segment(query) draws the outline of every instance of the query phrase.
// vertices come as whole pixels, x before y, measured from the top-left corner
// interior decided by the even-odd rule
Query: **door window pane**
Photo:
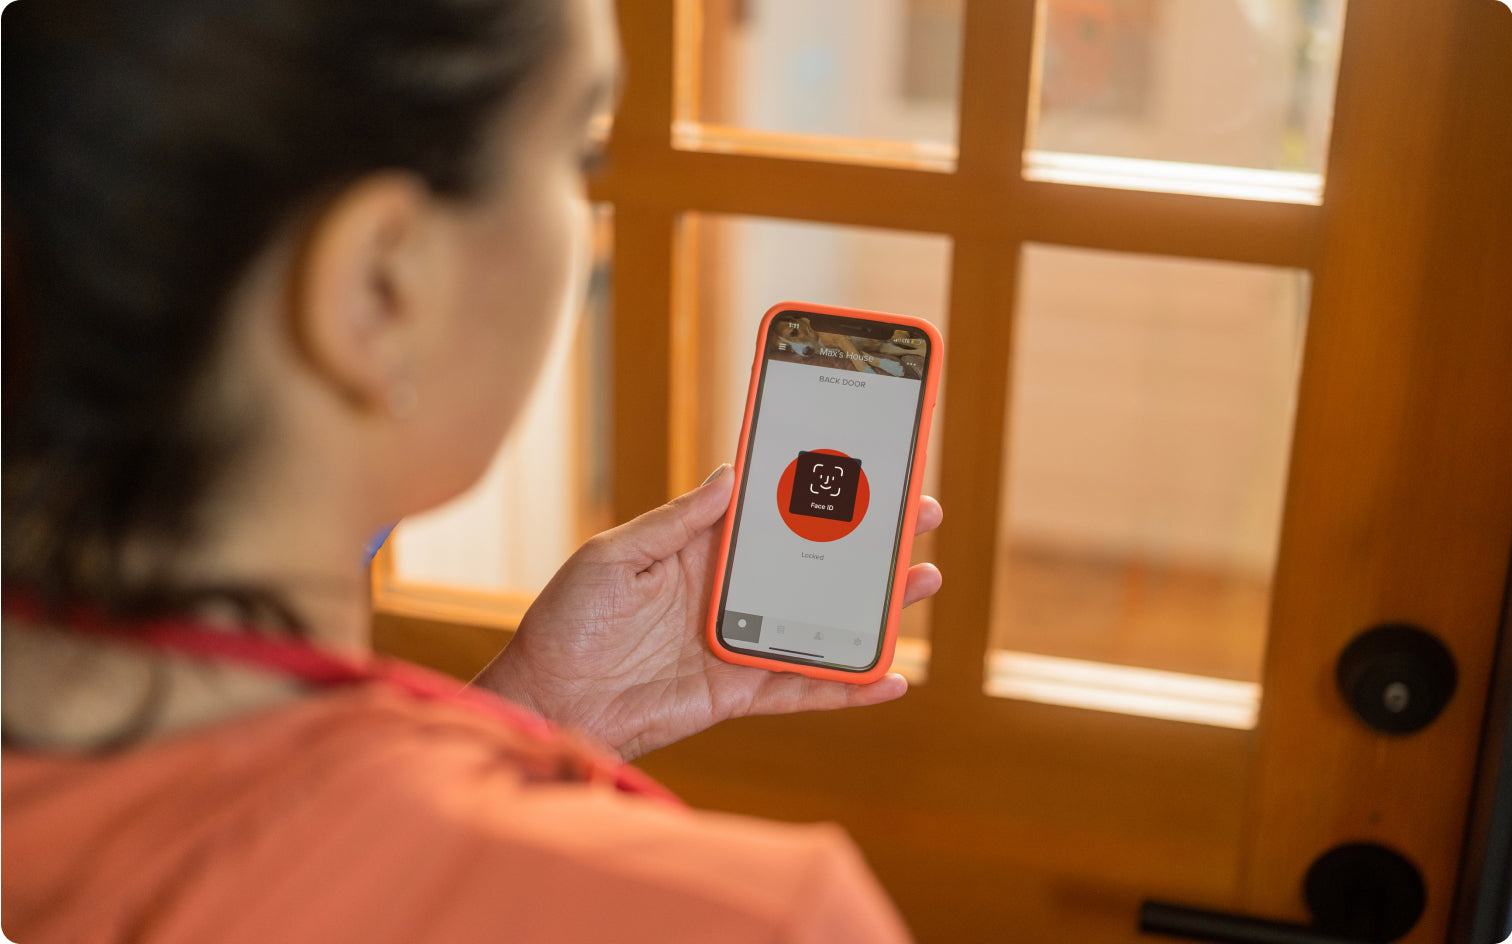
[[[1079,678],[1106,689],[1108,682],[1089,663],[1156,671],[1125,676],[1120,684],[1151,697],[1193,691],[1194,679],[1226,680],[1242,687],[1197,685],[1204,700],[1240,699],[1260,677],[1271,582],[1278,539],[1305,317],[1307,274],[1297,270],[1030,245],[1023,250],[1012,372],[1013,380],[992,645],[999,651],[1053,657],[1051,662],[993,656],[993,671],[1070,685]],[[1000,678],[994,684],[999,693],[1021,692]]]
[[[462,496],[433,511],[402,521],[391,537],[395,579],[399,584],[447,588],[489,594],[526,595],[537,593],[584,539],[609,526],[611,353],[609,294],[612,226],[608,207],[599,207],[595,222],[594,265],[584,309],[570,347],[539,379],[530,404],[515,424],[483,478]]]
[[[878,152],[943,165],[953,164],[956,135],[963,1],[959,0],[686,0],[679,6],[681,43],[678,144],[701,148],[723,128],[784,136],[810,137],[814,156],[824,156],[837,146],[822,139],[861,139],[879,144]],[[851,148],[844,153],[853,158],[866,155]]]
[[[697,307],[698,348],[709,355],[698,375],[696,443],[693,450],[697,470],[707,469],[734,458],[747,397],[758,323],[769,307],[781,301],[806,301],[918,316],[932,321],[949,338],[946,318],[951,241],[943,236],[713,214],[689,214],[683,221],[682,244],[694,282],[688,295]],[[928,602],[906,609],[901,634],[917,641],[927,638]],[[943,385],[934,415],[929,455],[937,458],[946,400]],[[925,493],[938,494],[939,463],[932,460],[926,468]],[[933,542],[928,535],[914,545],[915,562],[933,559]],[[900,664],[912,655],[900,651]]]
[[[1326,161],[1344,13],[1344,0],[1044,0],[1042,7],[1039,98],[1029,134],[1028,176],[1052,179],[1086,173],[1087,160],[1069,160],[1062,155],[1100,156],[1102,171],[1140,189],[1183,189],[1177,182],[1182,176],[1197,176],[1193,189],[1215,188],[1233,176],[1186,168],[1149,166],[1146,162],[1210,165],[1291,174],[1268,181],[1281,189],[1319,188]]]

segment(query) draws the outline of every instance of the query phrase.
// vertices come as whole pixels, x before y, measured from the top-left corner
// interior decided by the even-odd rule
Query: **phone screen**
[[[761,371],[718,618],[718,633],[726,647],[766,658],[861,672],[872,668],[879,658],[917,440],[931,355],[929,337],[919,328],[794,310],[777,313],[761,341]]]

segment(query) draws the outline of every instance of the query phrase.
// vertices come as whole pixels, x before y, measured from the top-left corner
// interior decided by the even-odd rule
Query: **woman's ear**
[[[295,265],[290,301],[290,327],[299,356],[317,378],[358,409],[394,411],[396,402],[414,399],[412,362],[418,331],[443,279],[437,268],[444,256],[435,251],[434,201],[424,183],[409,173],[383,173],[370,176],[351,186],[325,208],[309,229]]]

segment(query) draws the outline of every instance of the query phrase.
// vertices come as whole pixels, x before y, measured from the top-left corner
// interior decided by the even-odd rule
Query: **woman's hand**
[[[711,654],[704,635],[720,533],[718,525],[728,505],[733,478],[723,466],[707,483],[675,500],[590,540],[564,564],[527,612],[511,645],[473,682],[535,710],[554,722],[591,734],[629,760],[733,717],[870,705],[898,698],[907,690],[907,681],[895,673],[863,686],[726,663]],[[904,593],[905,606],[938,591],[942,577],[931,563],[909,568]],[[919,506],[917,533],[937,528],[944,514],[934,498],[924,497]]]

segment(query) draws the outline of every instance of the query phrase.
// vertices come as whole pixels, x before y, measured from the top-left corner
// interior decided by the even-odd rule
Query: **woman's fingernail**
[[[726,463],[722,463],[716,469],[712,471],[700,485],[702,487],[711,483],[720,477],[730,466]]]

